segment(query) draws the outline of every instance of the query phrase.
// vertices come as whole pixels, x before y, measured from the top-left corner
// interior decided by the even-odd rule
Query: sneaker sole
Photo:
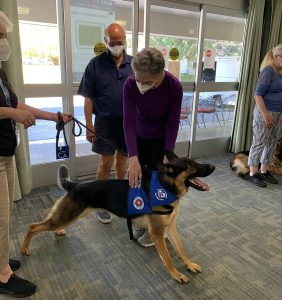
[[[0,288],[0,294],[5,294],[10,295],[16,298],[22,298],[27,297],[32,295],[36,292],[36,288],[33,290],[29,292],[20,294],[21,293],[17,293],[10,291]]]
[[[104,224],[108,224],[111,223],[112,219],[108,220],[102,219],[97,216],[97,218],[100,222]]]
[[[268,183],[273,184],[278,184],[280,182],[276,181],[278,182],[271,182],[265,179],[262,179]]]
[[[266,188],[267,186],[267,184],[265,183],[260,184],[256,184],[256,183],[248,178],[247,177],[247,181],[254,185],[259,187]]]
[[[137,241],[138,242],[138,246],[139,245],[142,247],[147,247],[145,248],[150,247],[154,246],[154,242],[153,242],[150,244],[142,244]]]

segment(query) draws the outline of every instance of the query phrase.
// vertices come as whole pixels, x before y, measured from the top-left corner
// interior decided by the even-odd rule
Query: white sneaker
[[[142,236],[138,238],[138,244],[144,247],[150,247],[154,245],[154,243],[151,238],[149,234],[148,235],[148,230],[145,230],[145,232]]]
[[[141,228],[134,224],[132,224],[133,238],[134,240],[138,240],[143,234],[144,236],[144,234],[146,230],[145,228]]]

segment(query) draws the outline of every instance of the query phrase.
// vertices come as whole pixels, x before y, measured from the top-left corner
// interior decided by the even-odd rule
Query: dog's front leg
[[[164,231],[162,234],[156,233],[155,233],[149,229],[149,232],[159,254],[167,270],[170,274],[173,279],[180,283],[187,283],[189,279],[188,278],[188,277],[177,270],[173,264],[166,245],[164,235]]]
[[[168,235],[169,241],[171,242],[179,257],[183,262],[186,268],[190,271],[194,273],[198,273],[202,272],[202,270],[200,266],[198,264],[191,262],[186,253],[183,245],[178,232],[175,221],[173,222],[168,229],[167,233]]]

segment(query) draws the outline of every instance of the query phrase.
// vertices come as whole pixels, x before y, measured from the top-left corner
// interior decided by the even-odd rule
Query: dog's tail
[[[58,170],[57,183],[58,186],[62,189],[67,190],[65,191],[70,191],[73,187],[77,185],[77,183],[70,180],[69,175],[68,169],[66,165],[61,165]]]

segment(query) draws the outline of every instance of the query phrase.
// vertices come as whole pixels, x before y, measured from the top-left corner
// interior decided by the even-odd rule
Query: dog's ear
[[[175,154],[175,153],[170,150],[165,149],[164,152],[164,154],[169,162],[171,162],[179,157]]]

